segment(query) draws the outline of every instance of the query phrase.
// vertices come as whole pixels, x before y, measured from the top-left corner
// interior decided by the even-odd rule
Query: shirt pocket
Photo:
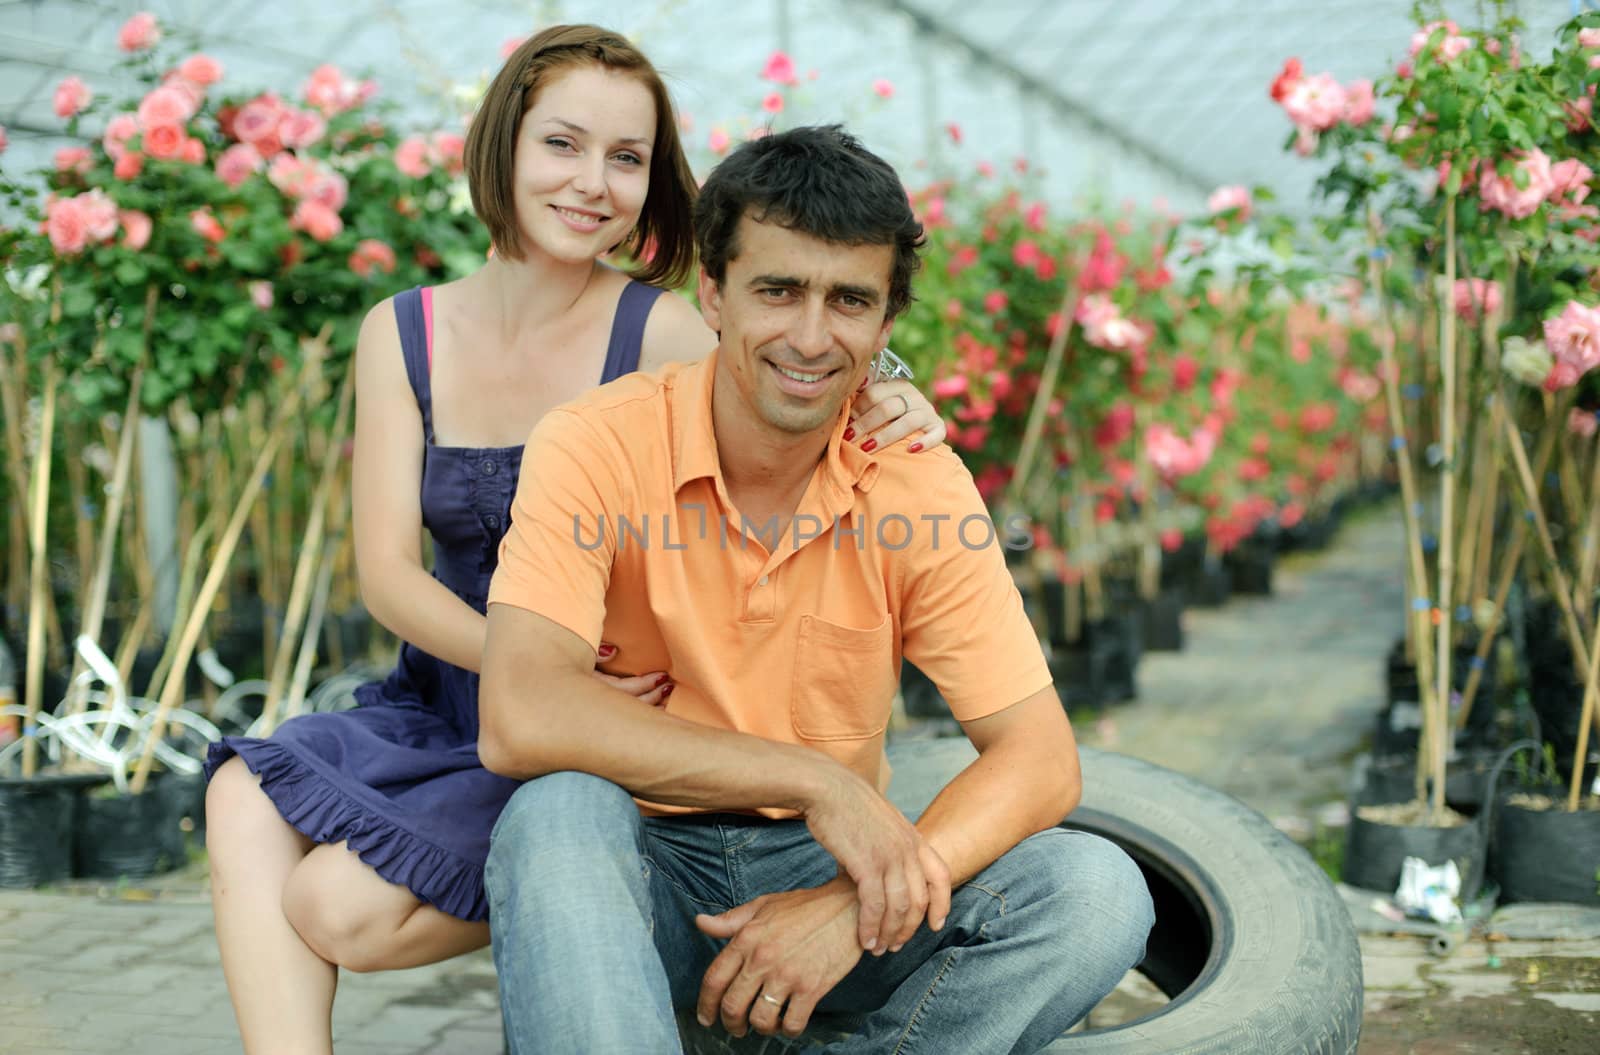
[[[882,733],[887,725],[895,687],[893,653],[893,625],[888,615],[873,629],[857,629],[840,626],[810,615],[801,617],[795,660],[791,708],[792,729],[803,739],[815,741],[864,739]]]

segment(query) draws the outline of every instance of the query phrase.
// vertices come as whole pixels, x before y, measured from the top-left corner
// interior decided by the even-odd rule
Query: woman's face
[[[546,83],[522,120],[516,152],[514,178],[519,227],[526,243],[563,262],[593,259],[624,241],[638,220],[647,196],[651,155],[655,139],[656,113],[651,93],[635,76],[588,64],[563,71]]]

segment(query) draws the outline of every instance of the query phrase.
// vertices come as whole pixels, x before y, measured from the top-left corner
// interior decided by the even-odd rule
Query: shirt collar
[[[673,482],[675,493],[693,480],[710,477],[720,482],[721,474],[713,423],[712,400],[719,351],[715,350],[703,360],[678,371],[672,388],[671,413],[674,439]],[[841,512],[851,504],[853,490],[869,491],[879,474],[877,458],[842,439],[850,414],[848,401],[831,431],[822,464],[824,493],[830,497],[829,505],[838,505]]]

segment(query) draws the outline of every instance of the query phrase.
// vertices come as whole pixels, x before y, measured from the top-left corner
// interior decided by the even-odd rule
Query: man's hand
[[[932,931],[941,929],[949,913],[951,880],[946,863],[908,820],[874,788],[855,774],[845,771],[817,801],[801,810],[812,836],[837,859],[842,873],[852,879],[859,902],[858,940],[861,948],[878,955],[899,950],[926,918]]]
[[[731,940],[712,962],[704,977],[695,1014],[702,1025],[708,1026],[719,1017],[729,1033],[740,1038],[751,1028],[767,1036],[781,1031],[795,1037],[804,1030],[818,1002],[854,967],[862,953],[856,939],[857,898],[851,883],[841,876],[820,887],[766,895],[716,916],[700,915],[694,920],[701,931],[712,937]]]

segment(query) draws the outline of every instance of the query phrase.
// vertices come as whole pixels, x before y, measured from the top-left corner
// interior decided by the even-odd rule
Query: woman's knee
[[[258,777],[249,770],[242,758],[235,756],[218,768],[208,783],[205,800],[207,847],[213,852],[230,844],[257,845],[262,834],[267,831],[292,830],[260,785]]]
[[[362,973],[384,969],[381,959],[382,937],[397,931],[403,920],[387,905],[375,904],[370,896],[350,896],[349,885],[335,861],[319,847],[291,873],[283,891],[282,909],[287,920],[310,949],[325,960],[353,972]]]

